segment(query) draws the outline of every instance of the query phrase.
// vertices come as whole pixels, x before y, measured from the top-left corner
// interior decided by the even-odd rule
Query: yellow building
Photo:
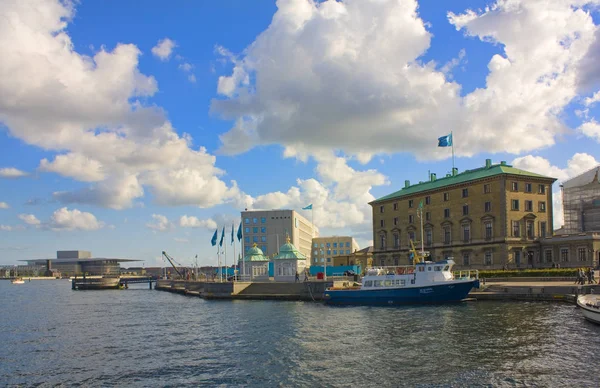
[[[336,257],[347,257],[360,249],[359,246],[352,236],[329,236],[327,237],[316,237],[312,239],[312,265],[324,265],[326,259],[328,266],[334,265],[334,261]],[[345,265],[354,265],[352,264],[342,264]]]
[[[441,178],[431,173],[429,181],[411,185],[409,181],[405,181],[405,188],[371,202],[373,218],[374,266],[410,264],[410,239],[414,242],[417,249],[421,248],[421,241],[425,250],[430,252],[432,261],[453,257],[457,268],[523,268],[532,266],[541,255],[539,239],[552,235],[552,185],[557,179],[514,168],[504,162],[493,164],[488,158],[484,167],[458,173],[457,169]]]

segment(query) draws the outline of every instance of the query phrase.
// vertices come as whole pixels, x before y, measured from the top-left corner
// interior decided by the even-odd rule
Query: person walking
[[[299,282],[299,276],[298,271],[296,271],[295,276],[295,282]]]
[[[305,269],[304,274],[305,275],[304,278],[304,282],[307,282],[309,280],[308,275],[308,270]]]

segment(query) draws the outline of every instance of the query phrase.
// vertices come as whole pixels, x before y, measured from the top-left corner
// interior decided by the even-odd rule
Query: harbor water
[[[136,285],[127,290],[73,291],[67,280],[28,281],[22,285],[11,285],[9,281],[0,281],[0,386],[250,386],[265,387],[384,386],[561,386],[598,387],[600,379],[600,326],[585,321],[575,306],[564,303],[520,302],[474,302],[437,306],[373,307],[329,307],[318,303],[257,301],[211,301],[148,289],[146,285]]]

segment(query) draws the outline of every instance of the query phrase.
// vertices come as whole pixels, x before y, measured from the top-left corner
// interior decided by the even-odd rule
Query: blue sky
[[[598,0],[436,1],[432,0],[260,1],[177,2],[87,1],[72,3],[53,0],[7,1],[0,6],[0,158],[0,264],[13,264],[22,259],[53,257],[56,250],[91,250],[95,256],[140,259],[146,265],[165,265],[159,255],[163,249],[182,263],[216,264],[215,250],[209,243],[216,227],[238,225],[241,209],[299,209],[313,202],[315,222],[323,235],[353,235],[362,248],[372,242],[370,200],[400,189],[405,179],[415,182],[427,179],[429,171],[442,175],[452,170],[450,149],[436,147],[438,137],[453,131],[457,166],[462,171],[483,165],[486,158],[557,178],[560,182],[598,165],[600,85],[600,16]],[[554,195],[555,228],[562,222],[558,182]]]

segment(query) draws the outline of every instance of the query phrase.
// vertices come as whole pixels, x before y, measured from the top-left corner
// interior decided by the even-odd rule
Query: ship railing
[[[376,275],[380,276],[387,275],[394,275],[411,274],[415,272],[415,267],[412,265],[403,265],[399,266],[388,266],[370,267],[366,269],[366,274],[371,276]]]
[[[453,275],[455,280],[479,279],[479,271],[475,269],[473,270],[465,270],[453,271]]]

